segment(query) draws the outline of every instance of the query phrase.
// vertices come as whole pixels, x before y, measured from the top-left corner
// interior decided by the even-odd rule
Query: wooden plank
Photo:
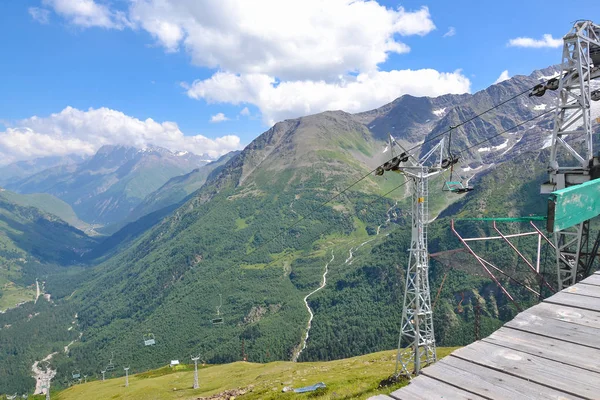
[[[480,341],[453,352],[451,356],[476,363],[484,367],[491,368],[504,373],[550,387],[563,392],[588,399],[597,399],[600,392],[600,375],[586,370],[503,347]]]
[[[369,398],[368,400],[393,400],[393,398],[386,395],[384,395],[380,394]]]
[[[490,399],[506,399],[555,400],[578,399],[581,398],[531,382],[491,369],[454,357],[447,357],[424,369],[423,374],[447,383],[464,389]]]
[[[527,314],[532,314],[539,317],[548,318],[564,321],[600,329],[600,312],[591,311],[578,308],[564,306],[555,304],[545,303],[541,303],[527,310]]]
[[[600,272],[596,272],[596,273],[590,276],[579,283],[580,284],[586,284],[600,286]]]
[[[504,326],[528,332],[573,343],[600,349],[600,330],[596,328],[572,323],[552,318],[547,318],[526,312],[522,312]]]
[[[483,397],[470,393],[423,375],[420,375],[412,380],[410,384],[390,394],[391,397],[398,400],[434,400],[438,399],[451,400],[479,400],[484,399]]]
[[[513,329],[507,328],[502,328],[483,340],[484,341],[515,350],[560,362],[566,364],[592,371],[600,374],[600,349],[595,349],[563,341]]]
[[[566,288],[561,292],[579,295],[588,296],[596,298],[600,298],[600,286],[583,284],[577,284]]]
[[[543,301],[547,303],[562,305],[585,309],[593,311],[600,311],[600,300],[597,298],[586,296],[577,295],[569,293],[563,292],[559,292]]]

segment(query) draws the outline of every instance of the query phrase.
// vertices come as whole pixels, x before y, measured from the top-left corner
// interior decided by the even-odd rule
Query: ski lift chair
[[[474,188],[470,187],[465,187],[462,182],[458,181],[446,181],[443,186],[442,190],[458,194],[462,194],[474,190]]]
[[[216,307],[217,313],[216,312],[216,317],[211,320],[212,324],[215,325],[223,324],[224,320],[222,316],[220,314],[220,309],[222,306],[222,296],[223,295],[219,294],[220,303],[219,306]]]
[[[155,337],[153,333],[148,333],[143,336],[144,344],[146,346],[150,346],[155,345]]]
[[[115,366],[113,362],[114,356],[114,352],[111,352],[111,358],[109,359],[109,363],[107,365],[105,369],[107,371],[113,371],[115,368]]]
[[[81,375],[79,370],[75,370],[77,371],[72,371],[72,378],[74,379],[78,379],[82,376]]]

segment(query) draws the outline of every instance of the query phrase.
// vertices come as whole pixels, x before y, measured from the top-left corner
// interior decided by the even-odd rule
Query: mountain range
[[[158,189],[171,178],[187,173],[210,162],[205,157],[186,152],[173,152],[160,147],[150,147],[142,149],[124,146],[111,146],[107,145],[100,148],[94,156],[79,163],[60,164],[52,168],[45,169],[23,179],[6,184],[7,189],[24,194],[35,193],[47,193],[53,195],[70,204],[79,218],[89,224],[106,225],[124,220],[144,199],[147,195]]]
[[[0,349],[17,349],[8,353],[0,350],[0,386],[10,392],[33,384],[27,373],[32,363],[74,341],[67,352],[59,351],[52,359],[56,385],[68,385],[74,368],[91,376],[109,364],[128,365],[137,372],[197,352],[210,363],[237,361],[245,354],[251,361],[336,359],[397,346],[410,230],[409,188],[400,174],[373,175],[374,169],[392,157],[387,145],[388,133],[415,155],[425,155],[443,136],[445,153],[461,157],[452,179],[469,181],[476,189],[462,196],[440,190],[449,174],[430,181],[430,252],[440,252],[461,246],[449,231],[449,218],[545,214],[545,199],[539,195],[539,183],[546,178],[547,141],[552,125],[553,92],[539,98],[527,96],[528,89],[556,71],[552,68],[512,78],[474,94],[446,95],[435,98],[404,96],[376,110],[357,114],[334,111],[278,122],[242,150],[202,167],[197,156],[179,160],[177,154],[154,149],[145,152],[129,148],[106,148],[85,162],[46,170],[6,186],[22,193],[41,192],[53,194],[71,205],[79,218],[93,224],[122,223],[118,232],[99,243],[82,235],[81,240],[91,241],[81,263],[45,274],[45,290],[52,295],[52,308],[45,302],[29,303],[0,316],[0,339]],[[517,312],[490,281],[466,258],[457,265],[432,261],[430,280],[440,296],[435,311],[436,337],[441,345],[461,345],[472,341],[474,306],[481,305],[481,333],[491,332]],[[490,244],[489,249],[509,273],[528,279],[512,253]],[[35,346],[26,347],[23,331],[50,329]],[[473,235],[486,232],[487,227],[461,221],[458,228]],[[532,304],[539,300],[516,288],[521,303]],[[307,301],[314,315],[306,342],[309,314],[303,299],[312,292]],[[156,345],[144,346],[148,334],[155,338]],[[484,111],[512,97],[507,103],[479,116]],[[155,177],[160,169],[172,171]],[[38,311],[41,318],[27,318]],[[527,255],[536,248],[525,246]],[[212,323],[222,317],[223,324]]]

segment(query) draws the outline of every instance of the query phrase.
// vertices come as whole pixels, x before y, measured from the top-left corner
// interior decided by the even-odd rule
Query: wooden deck
[[[423,369],[421,375],[413,379],[409,385],[388,395],[381,395],[370,398],[375,400],[496,399],[600,399],[600,271],[583,281],[552,296],[541,303],[521,313],[489,337],[457,350],[438,362]]]

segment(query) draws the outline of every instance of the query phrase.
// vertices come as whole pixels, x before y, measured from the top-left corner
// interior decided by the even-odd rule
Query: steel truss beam
[[[477,261],[488,275],[496,284],[506,297],[511,301],[518,311],[522,311],[521,307],[507,289],[494,274],[492,270],[496,271],[514,283],[529,291],[535,295],[541,298],[541,286],[544,286],[554,294],[555,290],[546,280],[540,272],[541,250],[542,239],[551,247],[555,248],[551,241],[537,228],[533,222],[529,222],[535,230],[531,232],[527,232],[507,235],[503,234],[497,226],[496,221],[493,221],[493,228],[500,235],[498,236],[463,238],[455,228],[454,220],[451,220],[451,229],[466,249]],[[540,291],[538,292],[525,283],[519,281],[479,255],[470,247],[469,242],[499,240],[502,239],[529,268],[531,272],[535,275],[540,285]],[[522,252],[508,239],[512,237],[520,237],[523,236],[537,236],[537,250],[535,264],[528,260]]]

